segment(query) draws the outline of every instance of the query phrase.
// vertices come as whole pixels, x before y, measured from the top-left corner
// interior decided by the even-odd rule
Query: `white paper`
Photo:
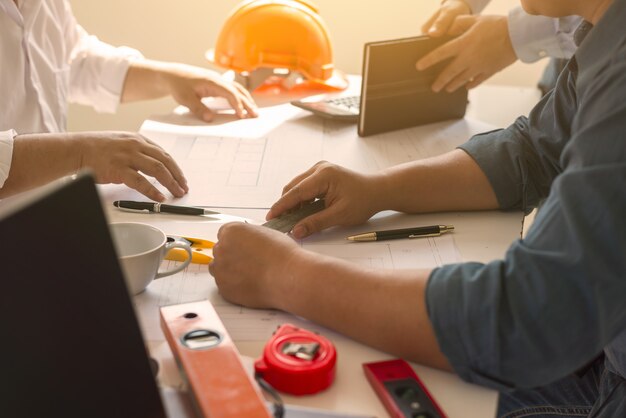
[[[156,142],[174,157],[189,181],[190,193],[183,198],[171,200],[179,204],[219,207],[268,208],[280,197],[284,185],[319,161],[326,160],[360,172],[373,172],[402,163],[441,154],[453,149],[475,134],[491,129],[489,125],[469,119],[463,119],[433,124],[362,138],[358,137],[355,125],[318,118],[288,104],[272,107],[271,117],[239,121],[235,124],[227,123],[221,125],[187,126],[148,121],[142,126],[141,133]],[[125,187],[117,185],[102,187],[107,200],[139,200],[141,196]]]
[[[280,324],[288,323],[328,335],[332,332],[306,320],[281,311],[251,309],[232,304],[224,300],[220,295],[207,265],[191,264],[188,268],[177,274],[153,281],[144,292],[134,297],[133,301],[145,339],[151,341],[160,341],[164,339],[159,322],[158,307],[210,299],[233,341],[266,341]],[[335,228],[299,242],[303,248],[314,252],[339,258],[361,265],[376,268],[399,269],[418,269],[433,268],[441,265],[461,261],[452,234],[434,238],[395,240],[366,243],[347,242],[344,236],[362,232],[363,226],[355,228]],[[197,223],[151,223],[169,234],[184,235],[216,241],[217,231],[222,223],[218,221]],[[385,225],[396,221],[394,213],[386,212],[377,216],[367,227],[381,228]],[[179,263],[165,260],[160,269],[168,269]]]

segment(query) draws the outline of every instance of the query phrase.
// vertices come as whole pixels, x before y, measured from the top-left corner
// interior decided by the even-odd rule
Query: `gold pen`
[[[439,236],[443,233],[454,230],[454,226],[450,225],[435,225],[429,226],[379,231],[365,233],[349,236],[346,239],[350,241],[359,242],[365,242],[387,240],[393,239],[412,238],[434,237]]]

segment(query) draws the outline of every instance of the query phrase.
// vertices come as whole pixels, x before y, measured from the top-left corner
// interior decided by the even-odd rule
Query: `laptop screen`
[[[0,415],[4,417],[123,418],[164,418],[165,414],[136,318],[126,288],[93,180],[87,174],[65,184],[53,187],[17,210],[0,211],[0,289],[0,373],[3,387],[0,393]]]

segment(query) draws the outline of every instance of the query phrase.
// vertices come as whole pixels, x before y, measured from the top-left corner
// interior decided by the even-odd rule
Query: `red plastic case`
[[[280,326],[266,345],[262,357],[255,362],[255,371],[268,383],[277,390],[294,395],[305,395],[317,393],[329,387],[334,380],[336,359],[337,357],[335,348],[331,342],[318,334],[287,324]],[[307,359],[284,353],[287,344],[316,344],[320,345],[312,358]]]
[[[400,359],[362,364],[365,374],[372,387],[392,418],[446,418],[445,414],[408,363]]]

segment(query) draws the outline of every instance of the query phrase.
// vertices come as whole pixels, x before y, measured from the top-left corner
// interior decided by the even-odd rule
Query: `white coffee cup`
[[[191,260],[192,254],[191,247],[187,243],[176,241],[167,243],[167,238],[164,232],[157,228],[147,224],[126,222],[109,224],[110,231],[126,281],[129,292],[134,295],[143,292],[153,279],[157,279],[177,273],[187,267]],[[159,268],[167,252],[173,248],[181,248],[187,252],[188,258],[180,265],[166,271],[160,272]]]

